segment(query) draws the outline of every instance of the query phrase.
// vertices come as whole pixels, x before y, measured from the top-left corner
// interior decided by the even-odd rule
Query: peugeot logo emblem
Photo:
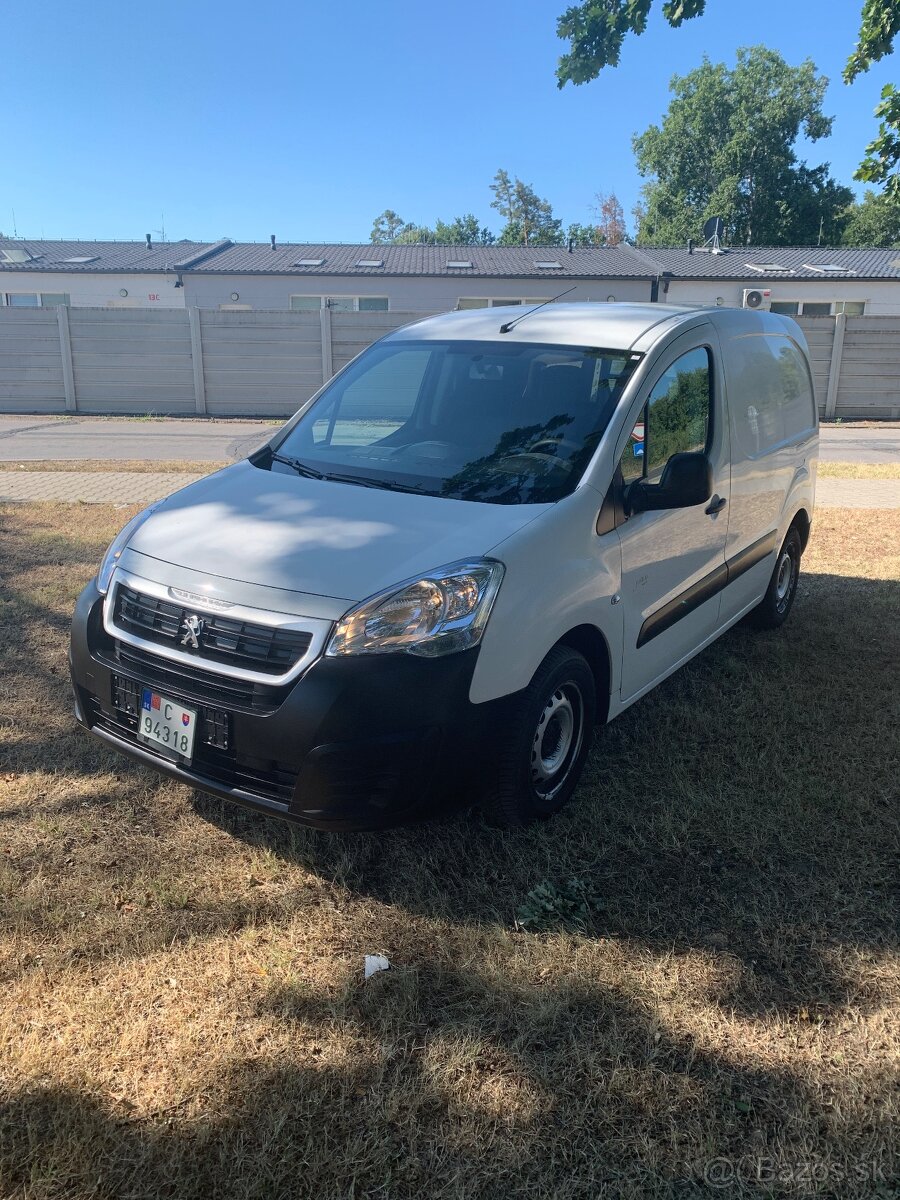
[[[182,633],[181,644],[192,649],[200,649],[200,644],[199,639],[204,627],[204,622],[200,617],[195,614],[189,614],[183,620],[181,624],[180,631]]]

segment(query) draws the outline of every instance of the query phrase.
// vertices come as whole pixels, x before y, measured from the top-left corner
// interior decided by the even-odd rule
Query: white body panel
[[[236,598],[253,605],[252,588],[290,599],[284,611],[333,619],[358,601],[449,562],[481,556],[500,559],[506,572],[484,633],[469,698],[480,704],[524,689],[551,648],[577,627],[587,626],[603,635],[610,660],[608,710],[611,718],[690,658],[762,598],[771,575],[775,552],[801,509],[806,533],[813,510],[817,428],[803,334],[788,318],[731,309],[688,311],[660,305],[553,305],[521,321],[504,335],[509,341],[609,349],[642,356],[576,490],[555,504],[502,505],[369,489],[258,470],[247,463],[232,467],[173,496],[137,531],[130,545],[134,568],[170,586],[181,569],[191,585],[227,597],[231,580]],[[713,497],[726,502],[714,513],[705,504],[619,517],[598,534],[600,508],[619,492],[619,460],[656,382],[687,350],[706,347],[711,357],[711,428],[705,450],[712,468]],[[523,315],[520,309],[457,312],[406,327],[387,339],[497,340],[500,323]],[[771,396],[768,410],[784,423],[780,436],[750,439],[762,376],[793,389],[784,418]],[[657,620],[665,608],[675,619]]]

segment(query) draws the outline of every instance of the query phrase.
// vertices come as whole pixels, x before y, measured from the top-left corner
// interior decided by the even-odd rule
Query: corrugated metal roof
[[[216,244],[187,241],[154,243],[149,251],[145,241],[122,242],[73,241],[0,238],[0,251],[10,250],[19,258],[23,251],[32,256],[26,261],[6,262],[0,253],[0,271],[20,272],[37,271],[153,273],[173,270],[183,260],[212,250]],[[70,261],[74,259],[90,259],[84,262]]]
[[[775,247],[751,246],[747,247],[731,247],[724,253],[688,252],[686,248],[639,247],[638,254],[657,263],[661,271],[671,271],[675,278],[688,279],[716,278],[755,281],[762,279],[900,279],[900,250],[887,248]],[[778,271],[755,271],[749,264],[776,265],[785,269]],[[834,265],[846,268],[843,272],[823,272],[813,268]]]
[[[570,254],[565,247],[484,247],[480,246],[336,244],[279,244],[274,251],[269,243],[236,243],[198,265],[191,272],[201,274],[259,274],[385,276],[432,276],[518,278],[591,278],[616,277],[647,278],[653,271],[626,247],[609,247],[594,249],[576,249]],[[360,261],[383,259],[383,267],[357,266]],[[559,268],[537,267],[537,262],[558,261]],[[448,262],[471,261],[472,267],[449,267]],[[301,260],[322,263],[314,266],[297,266]]]

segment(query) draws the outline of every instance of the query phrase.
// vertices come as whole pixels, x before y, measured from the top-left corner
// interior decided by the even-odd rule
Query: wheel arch
[[[794,516],[791,522],[790,528],[796,528],[800,534],[801,542],[801,552],[805,551],[807,545],[809,540],[811,529],[811,519],[810,515],[805,508],[800,508]]]
[[[570,629],[556,642],[557,646],[567,646],[581,653],[590,666],[595,681],[596,701],[597,706],[596,717],[596,724],[605,724],[608,718],[610,704],[611,670],[611,658],[608,644],[603,634],[596,626],[589,624],[581,624]]]

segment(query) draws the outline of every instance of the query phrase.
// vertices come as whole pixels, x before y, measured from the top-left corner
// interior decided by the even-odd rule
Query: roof
[[[236,243],[204,261],[194,272],[205,274],[254,274],[386,276],[421,276],[549,278],[648,278],[654,271],[624,247],[608,247],[567,251],[566,247],[523,246],[519,247],[481,246],[337,244],[283,244],[273,249],[269,243]],[[368,262],[381,262],[383,266],[362,266]],[[454,267],[450,263],[468,263],[472,266]],[[559,265],[540,268],[541,262]],[[303,260],[309,265],[297,266]]]
[[[838,279],[900,279],[900,250],[888,248],[797,247],[736,246],[717,254],[694,250],[691,254],[686,248],[644,247],[632,249],[632,253],[657,266],[660,271],[670,271],[676,279],[736,279],[752,281],[764,279],[821,279],[827,277]],[[776,271],[759,271],[749,264],[784,268]],[[831,272],[814,269],[833,265],[845,268],[840,272]]]
[[[538,309],[509,306],[451,312],[417,321],[393,332],[385,339],[402,341],[435,339],[504,341],[573,346],[586,346],[623,351],[629,349],[656,326],[682,324],[723,312],[714,307],[666,305],[655,303],[576,303],[554,302]],[[506,322],[516,322],[506,334],[502,334],[500,327]]]
[[[795,279],[900,279],[900,250],[815,247],[732,247],[719,254],[668,247],[630,247],[577,248],[529,246],[472,246],[291,243],[235,243],[226,238],[215,242],[184,241],[146,245],[145,241],[126,242],[70,241],[0,238],[0,249],[23,261],[6,261],[0,253],[0,272],[38,271],[144,273],[176,271],[186,274],[314,276],[570,279],[648,279],[667,271],[676,279],[786,280]],[[777,270],[757,270],[751,264],[774,266]],[[822,267],[839,266],[841,271],[822,271]]]
[[[0,271],[21,271],[153,273],[170,271],[202,259],[231,243],[226,240],[215,243],[203,243],[184,240],[172,243],[154,243],[149,250],[145,241],[126,242],[70,241],[0,238]],[[6,252],[18,258],[29,256],[22,261],[8,262],[3,258]]]

